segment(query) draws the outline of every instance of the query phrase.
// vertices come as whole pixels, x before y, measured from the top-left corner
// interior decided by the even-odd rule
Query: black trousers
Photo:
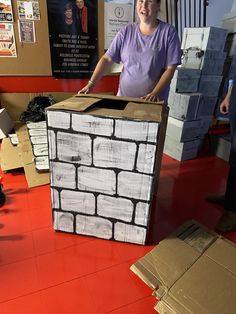
[[[225,210],[232,211],[236,213],[236,112],[235,107],[233,111],[234,112],[230,112],[229,117],[230,118],[231,136],[232,139],[230,156],[229,163],[229,171],[226,188],[225,197]]]

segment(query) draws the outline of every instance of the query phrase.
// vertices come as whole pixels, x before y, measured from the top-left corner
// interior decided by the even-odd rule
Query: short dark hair
[[[68,10],[72,10],[73,8],[72,4],[70,3],[66,3],[66,5],[64,7],[64,11]]]

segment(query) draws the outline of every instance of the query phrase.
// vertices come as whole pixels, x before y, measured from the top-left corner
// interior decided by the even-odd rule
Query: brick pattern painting
[[[138,121],[130,119],[99,117],[72,111],[56,109],[47,111],[47,116],[51,185],[51,194],[53,211],[54,229],[66,232],[97,237],[112,240],[141,244],[145,243],[148,229],[156,155],[159,122]]]

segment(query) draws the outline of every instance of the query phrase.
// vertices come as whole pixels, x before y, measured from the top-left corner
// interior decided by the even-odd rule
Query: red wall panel
[[[80,89],[87,83],[87,79],[56,79],[52,77],[38,76],[0,76],[0,92],[14,93],[25,92],[76,92]],[[94,92],[110,92],[112,91],[117,92],[118,82],[119,76],[106,76],[99,81],[93,91]]]

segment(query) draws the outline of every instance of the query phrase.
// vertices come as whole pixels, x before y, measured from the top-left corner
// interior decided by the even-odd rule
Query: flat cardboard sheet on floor
[[[13,146],[8,138],[4,139],[1,146],[1,167],[2,171],[7,171],[23,167],[28,185],[30,188],[33,187],[44,185],[49,183],[49,172],[40,173],[36,171],[34,157],[32,152],[32,148],[29,137],[27,127],[26,125],[21,125],[16,127],[16,132],[18,137],[19,143],[17,146]]]
[[[145,282],[150,287],[154,290],[153,295],[157,297],[158,301],[154,309],[161,314],[185,314],[189,313],[198,314],[205,314],[209,313],[220,314],[231,314],[236,313],[236,245],[223,237],[207,229],[195,221],[190,221],[183,225],[173,234],[159,243],[154,249],[131,266],[131,270]]]

